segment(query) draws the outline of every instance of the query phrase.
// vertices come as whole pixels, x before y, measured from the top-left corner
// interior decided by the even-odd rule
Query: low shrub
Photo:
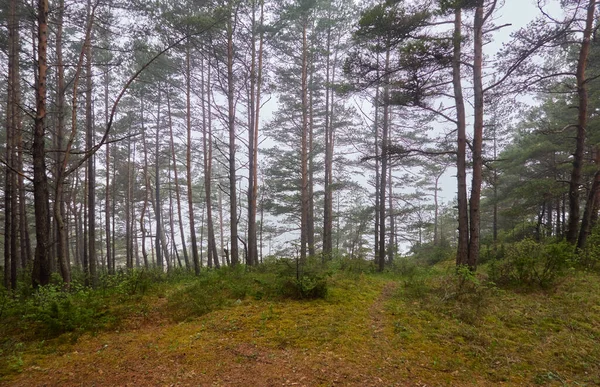
[[[490,264],[489,273],[490,278],[495,284],[516,286],[550,288],[555,285],[558,279],[564,276],[575,261],[573,247],[565,242],[558,242],[547,244],[536,242],[530,239],[526,239],[508,246],[505,250],[505,255],[504,259],[494,261]]]

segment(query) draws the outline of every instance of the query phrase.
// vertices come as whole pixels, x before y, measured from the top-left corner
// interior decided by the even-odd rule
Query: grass
[[[600,384],[600,274],[575,270],[552,290],[500,289],[487,282],[485,276],[457,277],[449,264],[443,263],[431,268],[402,268],[401,273],[365,274],[336,271],[327,276],[327,293],[315,300],[283,298],[276,284],[282,277],[274,271],[227,271],[210,273],[199,279],[187,277],[150,283],[143,294],[105,291],[104,316],[117,316],[101,327],[96,326],[43,339],[14,330],[2,338],[0,380],[16,385],[79,385],[83,383],[118,384],[120,379],[150,385],[178,383],[182,385],[282,385],[295,383],[307,385],[496,385],[519,386],[527,385],[588,386]]]

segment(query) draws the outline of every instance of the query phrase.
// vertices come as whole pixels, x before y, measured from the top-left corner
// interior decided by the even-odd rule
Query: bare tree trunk
[[[483,5],[477,7],[475,11],[474,28],[474,49],[473,72],[474,96],[474,132],[472,148],[473,165],[470,204],[469,239],[469,251],[467,264],[472,271],[476,270],[479,256],[480,238],[480,205],[482,178],[483,159],[482,156],[483,132],[484,118],[484,107],[482,78],[483,50],[483,34],[484,14]]]
[[[173,130],[171,110],[170,99],[170,92],[167,92],[167,99],[168,119],[170,140],[170,144],[173,167],[174,176],[177,207],[177,211],[179,227],[179,232],[181,239],[183,253],[186,269],[190,269],[190,264],[186,245],[185,236],[183,225],[180,192],[178,172],[176,156],[175,152]]]
[[[389,263],[393,262],[393,258],[396,250],[395,235],[396,231],[395,226],[395,216],[393,206],[393,181],[392,164],[390,161],[387,173],[388,173],[388,191],[389,225],[389,235],[390,235],[388,251],[388,261]],[[391,144],[391,127],[388,130],[388,144]]]
[[[146,238],[145,215],[148,205],[150,189],[150,183],[148,167],[148,159],[147,142],[145,134],[144,115],[144,100],[142,95],[141,100],[141,129],[142,139],[144,158],[144,162],[143,173],[145,185],[145,194],[144,201],[142,209],[140,216],[140,229],[142,236],[142,253],[144,264],[144,266],[147,270],[149,267],[149,263],[147,251],[146,246]]]
[[[167,251],[163,252],[161,245],[162,226],[161,217],[161,209],[162,205],[160,189],[160,168],[159,163],[160,157],[159,153],[160,149],[159,145],[160,141],[160,120],[161,98],[161,86],[159,81],[158,88],[158,101],[157,120],[155,136],[155,198],[154,205],[156,225],[156,231],[155,240],[157,263],[158,268],[162,270],[164,265],[163,258],[163,254]]]
[[[188,197],[188,208],[190,228],[190,233],[192,256],[192,260],[194,267],[195,275],[200,275],[199,259],[197,242],[195,226],[192,187],[192,183],[193,179],[191,171],[191,163],[192,165],[191,154],[192,142],[191,135],[192,130],[191,123],[191,80],[190,53],[189,41],[186,47],[186,115],[187,137],[186,160],[187,195]]]
[[[90,156],[87,161],[88,177],[87,185],[88,203],[88,239],[89,275],[90,283],[94,288],[97,283],[97,264],[96,241],[96,205],[95,190],[96,186],[95,171],[95,156]],[[91,45],[89,40],[85,50],[86,62],[86,149],[90,149],[94,146],[94,142],[93,133],[94,135],[92,104],[92,64]],[[91,0],[88,0],[87,9],[88,19],[91,19]]]
[[[202,103],[203,125],[204,181],[205,191],[206,212],[208,232],[208,266],[212,268],[213,262],[215,267],[220,267],[215,237],[213,217],[212,212],[212,118],[211,101],[210,97],[211,93],[211,68],[209,62],[206,86],[204,83],[204,72],[202,76],[203,99]]]
[[[383,115],[383,124],[381,140],[381,166],[379,192],[379,221],[380,219],[379,232],[378,271],[382,272],[384,270],[386,251],[385,235],[386,233],[385,223],[386,215],[386,194],[388,166],[388,157],[387,153],[389,136],[389,77],[388,75],[390,63],[390,51],[388,47],[386,51],[385,68],[385,79],[383,103],[384,104]]]
[[[114,245],[114,240],[111,234],[111,198],[110,191],[111,187],[110,182],[110,175],[111,171],[110,166],[110,143],[108,140],[105,145],[106,149],[106,162],[105,167],[106,171],[105,196],[105,222],[106,244],[106,258],[108,273],[111,274],[115,274],[115,266],[114,257],[112,254],[112,249]],[[109,114],[109,96],[108,98],[110,81],[109,68],[107,65],[105,69],[104,96],[104,116],[105,120],[104,125],[108,128]]]
[[[239,262],[237,219],[237,197],[236,174],[236,159],[235,161],[236,147],[235,118],[235,95],[233,66],[234,54],[233,37],[234,29],[232,16],[227,23],[227,79],[228,89],[227,93],[228,107],[229,152],[229,172],[230,210],[230,224],[231,264],[235,267]]]
[[[577,242],[577,237],[579,228],[580,214],[580,202],[579,191],[581,183],[581,178],[584,160],[584,156],[587,124],[588,118],[588,83],[586,77],[586,71],[591,41],[592,31],[594,26],[596,6],[597,0],[589,0],[587,8],[587,17],[577,64],[576,78],[578,97],[578,119],[576,139],[576,148],[573,159],[573,167],[569,187],[569,220],[566,239],[569,243],[574,244]]]
[[[309,256],[313,258],[316,254],[315,245],[314,208],[314,126],[313,95],[312,86],[309,89],[309,111],[308,144],[308,193],[307,191],[308,200],[307,237],[308,251]],[[311,72],[309,82],[310,85],[313,85],[314,66],[311,62]],[[311,58],[312,63],[313,58]]]
[[[129,270],[133,269],[133,240],[134,236],[132,230],[132,218],[131,214],[132,200],[132,167],[131,169],[132,160],[131,137],[129,135],[127,142],[127,153],[128,157],[127,162],[127,191],[124,205],[125,207],[125,220],[126,224],[125,231],[126,253],[126,266]]]
[[[305,16],[303,27],[302,50],[301,90],[302,96],[302,112],[301,157],[301,232],[300,255],[300,260],[305,263],[307,255],[309,211],[308,172],[308,133],[309,129],[308,120],[308,57],[307,34],[307,28],[308,21]]]
[[[379,86],[376,86],[374,105],[374,128],[375,134],[374,145],[376,158],[375,159],[375,225],[374,229],[375,233],[374,238],[374,255],[377,262],[379,258],[379,249],[380,245],[379,241],[380,233],[379,231],[381,222],[380,219],[380,165],[379,167],[381,157],[379,140],[379,120],[380,90]]]
[[[454,51],[452,64],[453,66],[453,84],[457,118],[457,135],[458,139],[457,156],[458,210],[458,239],[457,256],[456,261],[457,265],[468,265],[469,243],[469,216],[467,200],[466,169],[466,115],[461,81],[462,37],[462,12],[459,6],[455,11],[454,31],[453,40]]]
[[[592,185],[589,191],[588,196],[581,223],[581,227],[578,240],[577,247],[579,249],[583,249],[586,247],[587,237],[591,234],[592,230],[593,216],[592,216],[594,209],[597,205],[596,201],[600,190],[600,147],[596,147],[595,152],[595,161],[597,169],[593,179]]]
[[[251,52],[252,52],[250,84],[249,123],[249,174],[248,199],[248,265],[258,265],[257,228],[256,219],[258,190],[257,183],[258,131],[260,107],[260,93],[262,78],[263,31],[260,33],[258,54],[256,51],[256,33],[257,29],[256,20],[256,0],[253,5],[252,18],[252,26],[253,32]],[[264,18],[264,1],[260,1],[260,19],[259,26],[262,26]],[[258,65],[255,64],[258,59]]]
[[[220,243],[221,255],[224,256],[225,254],[224,231],[224,227],[223,223],[224,219],[223,214],[222,193],[221,189],[218,189],[218,206],[219,210],[220,238]],[[227,256],[227,265],[229,265],[228,258]]]
[[[50,226],[49,221],[49,196],[45,157],[45,144],[46,92],[47,67],[48,7],[48,0],[38,0],[38,41],[36,99],[36,113],[32,152],[33,156],[35,225],[37,242],[32,275],[32,282],[34,286],[45,285],[49,283],[50,277],[50,264],[48,256]]]
[[[9,34],[8,49],[8,77],[6,123],[6,160],[7,166],[5,170],[5,211],[4,216],[5,220],[4,239],[4,287],[16,290],[17,281],[18,256],[17,245],[18,212],[17,189],[17,175],[15,171],[18,167],[17,152],[18,143],[17,136],[17,126],[19,126],[18,106],[19,102],[19,79],[18,72],[19,62],[18,58],[19,22],[17,16],[17,0],[10,0],[9,7],[8,30]]]
[[[171,174],[171,170],[172,169],[168,168],[168,181],[169,203],[169,224],[171,243],[171,252],[173,268],[175,268],[175,259],[176,257],[179,268],[182,268],[182,264],[180,256],[177,247],[176,243],[174,219],[173,213],[174,213],[173,195],[173,191]]]

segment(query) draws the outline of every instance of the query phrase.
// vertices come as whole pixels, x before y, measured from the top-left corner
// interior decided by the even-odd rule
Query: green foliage
[[[499,285],[508,285],[520,287],[534,287],[549,288],[555,285],[558,279],[562,278],[572,266],[575,260],[572,246],[565,242],[559,242],[546,244],[537,242],[530,239],[525,239],[506,248],[505,259],[494,261],[490,264],[489,274],[492,281]]]
[[[0,296],[0,321],[5,329],[11,329],[10,325],[17,320],[19,321],[19,328],[28,333],[44,337],[54,337],[69,332],[80,333],[86,331],[94,331],[114,321],[114,317],[107,313],[109,309],[104,299],[95,295],[93,291],[74,282],[68,290],[61,284],[50,284],[46,286],[40,287],[28,296],[14,296],[4,291]]]
[[[327,297],[328,284],[327,280],[331,273],[313,259],[303,265],[297,265],[295,260],[272,258],[256,268],[245,267],[241,265],[234,268],[226,267],[216,270],[210,271],[183,284],[174,291],[167,295],[169,314],[177,321],[181,321],[191,318],[197,317],[239,302],[247,297],[258,299],[292,299],[299,300],[318,299]]]
[[[583,267],[587,269],[596,269],[599,267],[600,259],[600,227],[595,227],[591,234],[587,237],[587,244],[586,248],[582,251],[578,251],[578,264]]]
[[[422,263],[431,266],[444,261],[451,260],[455,258],[455,249],[447,243],[441,244],[436,245],[436,244],[429,243],[427,244],[423,244],[412,248],[413,258],[416,262]]]

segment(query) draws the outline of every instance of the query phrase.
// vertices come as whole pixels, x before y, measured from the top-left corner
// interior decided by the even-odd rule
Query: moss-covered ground
[[[106,301],[107,314],[119,315],[117,319],[99,329],[64,334],[45,340],[3,327],[0,384],[16,386],[439,386],[589,386],[600,385],[600,276],[596,273],[573,272],[552,290],[501,290],[477,278],[459,279],[444,265],[433,269],[412,271],[408,274],[333,274],[328,280],[328,292],[324,299],[294,300],[271,297],[254,287],[262,280],[257,276],[248,281],[239,273],[212,281],[188,279],[153,287],[142,296],[128,297],[111,296]]]

